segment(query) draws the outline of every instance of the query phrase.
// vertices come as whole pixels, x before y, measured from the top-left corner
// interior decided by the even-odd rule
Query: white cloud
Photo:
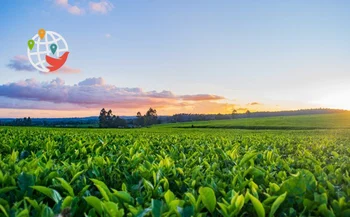
[[[81,8],[77,7],[79,6],[69,4],[68,0],[55,0],[55,3],[60,6],[64,8],[70,13],[74,15],[81,15],[85,13],[85,10]]]
[[[85,13],[84,10],[79,8],[80,7],[74,6],[72,6],[68,8],[68,12],[75,15],[81,15]]]
[[[110,2],[107,0],[102,0],[98,2],[89,2],[89,6],[90,10],[96,13],[106,14],[107,13],[113,9],[114,7],[114,5]]]
[[[31,65],[27,56],[21,55],[16,55],[18,56],[14,56],[6,66],[11,69],[17,71],[36,71],[36,69]],[[74,74],[79,73],[82,71],[80,69],[74,68],[64,65],[59,69],[55,71],[51,72],[39,72],[42,74]]]
[[[104,36],[107,38],[113,37],[112,36],[112,35],[108,33]]]

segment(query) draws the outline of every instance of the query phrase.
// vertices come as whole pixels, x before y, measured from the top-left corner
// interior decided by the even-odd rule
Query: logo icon
[[[44,29],[40,29],[37,34],[32,37],[28,42],[28,46],[27,51],[28,58],[33,67],[42,72],[52,72],[57,70],[62,67],[65,63],[69,54],[68,45],[64,38],[59,34],[55,32],[51,31],[45,31]]]

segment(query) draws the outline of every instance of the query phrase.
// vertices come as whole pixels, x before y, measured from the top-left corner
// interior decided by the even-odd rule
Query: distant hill
[[[350,129],[350,112],[344,112],[339,113],[329,113],[319,114],[280,116],[268,117],[245,118],[226,120],[196,121],[194,122],[176,123],[163,125],[163,127],[178,128],[206,128],[229,129],[239,129],[262,130],[302,130],[325,129]]]
[[[300,110],[280,111],[276,111],[256,112],[252,112],[248,114],[247,113],[227,114],[176,114],[170,117],[166,118],[166,122],[170,123],[185,122],[197,121],[220,120],[237,119],[246,118],[268,117],[283,116],[288,116],[305,115],[324,114],[328,114],[341,113],[346,112],[346,110],[334,109],[326,109],[320,108],[318,109],[306,109]]]

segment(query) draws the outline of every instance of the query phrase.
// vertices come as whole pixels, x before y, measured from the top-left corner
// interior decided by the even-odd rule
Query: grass
[[[169,124],[163,125],[159,127],[172,128],[192,128],[192,124],[194,128],[215,128],[238,129],[267,130],[302,130],[325,129],[350,129],[350,112],[345,112],[343,113],[332,114],[312,115],[288,116],[269,117],[259,118],[247,118],[227,120],[201,121],[181,123]]]

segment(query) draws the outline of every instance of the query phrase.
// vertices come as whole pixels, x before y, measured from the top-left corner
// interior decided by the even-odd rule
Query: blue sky
[[[171,107],[158,103],[160,113],[168,114],[183,110],[190,112],[227,112],[231,107],[255,110],[271,110],[319,107],[328,107],[350,109],[350,101],[346,98],[350,93],[350,24],[350,1],[243,1],[175,0],[171,1],[151,0],[123,1],[85,0],[70,1],[58,0],[29,1],[14,0],[2,2],[0,10],[1,41],[0,58],[0,84],[4,88],[28,79],[33,79],[38,86],[58,78],[63,81],[67,89],[89,78],[103,78],[102,85],[110,85],[116,88],[142,88],[143,93],[169,91],[179,98]],[[36,71],[15,71],[7,66],[14,57],[26,54],[26,42],[41,28],[60,33],[69,44],[70,55],[66,64],[70,67],[81,70],[79,74],[59,73],[44,75]],[[71,101],[46,101],[40,97],[27,95],[20,97],[16,94],[0,94],[10,105],[0,104],[0,116],[19,116],[27,112],[47,111],[42,113],[59,116],[78,115],[74,107],[83,105],[76,105]],[[17,106],[22,100],[50,104],[74,104],[68,107],[63,106],[60,114],[48,105],[36,108]],[[147,106],[141,103],[133,109],[121,106],[122,102],[107,104],[124,114],[132,113]],[[220,98],[184,102],[182,96],[200,94],[214,95]],[[91,106],[84,107],[87,114],[97,113]],[[92,8],[92,4],[101,4],[107,7]],[[259,105],[249,106],[253,102],[258,102]],[[101,101],[97,108],[105,105]],[[214,108],[211,111],[203,108]],[[183,105],[177,107],[176,103]]]

